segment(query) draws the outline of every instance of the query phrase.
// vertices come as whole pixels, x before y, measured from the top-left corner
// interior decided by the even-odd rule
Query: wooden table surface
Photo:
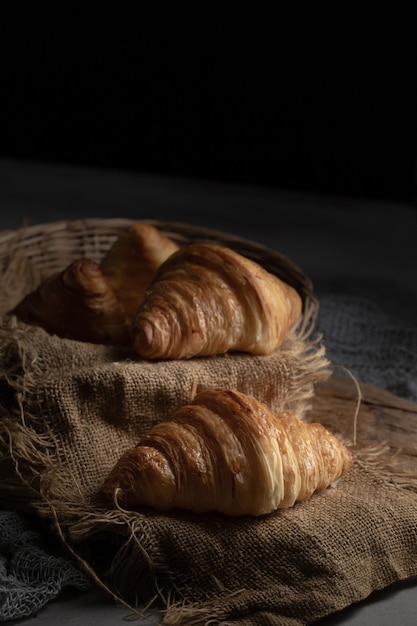
[[[408,400],[395,395],[388,391],[377,386],[359,381],[348,375],[333,374],[331,378],[324,383],[317,385],[316,394],[313,400],[311,417],[330,428],[334,427],[334,416],[337,415],[337,425],[343,427],[340,432],[343,437],[352,440],[356,429],[356,444],[365,444],[373,442],[377,445],[386,444],[392,453],[399,452],[404,469],[417,474],[417,403]],[[359,411],[356,416],[358,401]]]

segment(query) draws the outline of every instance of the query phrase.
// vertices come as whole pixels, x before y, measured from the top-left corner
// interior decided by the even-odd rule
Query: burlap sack
[[[293,333],[276,353],[267,357],[231,354],[218,357],[177,362],[147,362],[137,359],[132,352],[58,339],[39,329],[27,327],[6,315],[1,321],[0,339],[1,383],[0,465],[3,473],[0,489],[0,503],[32,508],[38,515],[53,521],[56,532],[90,575],[133,608],[151,602],[162,608],[164,624],[305,625],[368,596],[370,592],[417,573],[417,490],[411,478],[404,489],[370,449],[355,449],[355,467],[334,487],[291,509],[263,517],[230,519],[217,514],[195,516],[180,511],[162,516],[151,511],[137,513],[99,508],[95,497],[102,480],[123,451],[135,444],[139,435],[186,402],[198,388],[224,385],[246,392],[276,409],[291,409],[307,420],[316,384],[327,379],[331,368],[319,339],[307,338],[308,333]],[[7,281],[16,300],[16,280]],[[332,429],[337,433],[340,427],[336,413]]]

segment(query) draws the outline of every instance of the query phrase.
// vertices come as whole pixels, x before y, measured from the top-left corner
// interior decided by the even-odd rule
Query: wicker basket
[[[63,269],[73,261],[82,257],[97,261],[101,259],[124,229],[129,227],[135,220],[120,218],[97,218],[69,221],[62,221],[25,227],[19,230],[4,231],[0,233],[0,275],[2,287],[2,296],[0,300],[0,316],[9,310],[38,283],[52,273]],[[303,299],[303,317],[296,331],[300,337],[307,337],[314,327],[318,312],[318,302],[314,294],[312,282],[306,274],[287,257],[262,245],[231,234],[183,223],[142,220],[152,224],[181,246],[198,241],[208,241],[225,245],[252,259],[295,288]],[[21,283],[16,291],[16,283],[8,289],[9,282],[15,282],[16,267],[20,268]]]

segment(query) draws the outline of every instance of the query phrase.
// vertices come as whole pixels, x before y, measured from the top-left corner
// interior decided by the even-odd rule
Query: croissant
[[[148,506],[162,512],[180,508],[202,513],[215,510],[230,516],[247,515],[258,516],[289,507],[312,496],[316,492],[325,489],[349,470],[353,463],[349,449],[319,423],[306,424],[291,413],[275,414],[264,404],[240,392],[223,388],[200,391],[191,403],[174,411],[170,419],[156,425],[140,439],[137,446],[125,452],[107,476],[99,491],[100,500],[110,506],[116,503],[127,509]]]
[[[56,272],[42,282],[39,287],[25,297],[11,312],[19,319],[28,324],[40,326],[50,333],[66,338],[89,342],[123,346],[131,345],[130,326],[123,307],[116,297],[109,283],[96,263],[87,259],[77,259],[60,272]]]
[[[145,292],[154,276],[158,267],[174,252],[179,249],[178,245],[152,225],[145,222],[136,222],[126,229],[118,238],[101,261],[100,266],[102,272],[107,277],[114,292],[123,305],[129,320],[131,320],[144,297]]]
[[[288,331],[298,320],[302,312],[302,299],[296,290],[252,260],[225,246],[203,242],[189,244],[170,256],[160,267],[132,323],[133,344],[136,351],[143,358],[163,358],[176,359],[219,354],[231,351],[239,351],[259,355],[271,353],[282,343]]]

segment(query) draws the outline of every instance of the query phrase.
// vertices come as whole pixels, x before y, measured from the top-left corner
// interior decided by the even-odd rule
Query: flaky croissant
[[[210,243],[194,243],[182,248],[167,259],[160,267],[133,321],[132,328],[134,347],[137,353],[144,358],[162,358],[176,359],[219,354],[231,351],[238,351],[261,355],[270,353],[280,346],[290,329],[300,317],[302,312],[302,300],[297,291],[251,259],[245,257],[228,247]]]
[[[297,502],[305,500],[318,491],[323,490],[349,470],[353,463],[350,451],[343,443],[320,424],[307,424],[290,413],[274,414],[264,404],[240,392],[221,388],[201,391],[191,403],[175,411],[169,420],[159,423],[141,438],[137,446],[127,451],[120,459],[104,481],[99,494],[102,501],[110,506],[116,503],[124,508],[133,509],[145,505],[162,512],[180,508],[202,513],[214,510],[231,516],[244,515],[257,516],[293,506]]]
[[[75,340],[121,346],[131,345],[130,326],[123,307],[116,297],[109,283],[96,263],[87,259],[77,259],[62,271],[55,273],[43,281],[37,289],[27,295],[12,311],[17,318],[28,324],[40,326],[49,333]]]
[[[101,271],[107,277],[114,292],[124,307],[129,320],[132,320],[157,269],[172,253],[179,249],[178,245],[148,222],[135,222],[125,231],[120,234],[118,238],[100,262]]]

